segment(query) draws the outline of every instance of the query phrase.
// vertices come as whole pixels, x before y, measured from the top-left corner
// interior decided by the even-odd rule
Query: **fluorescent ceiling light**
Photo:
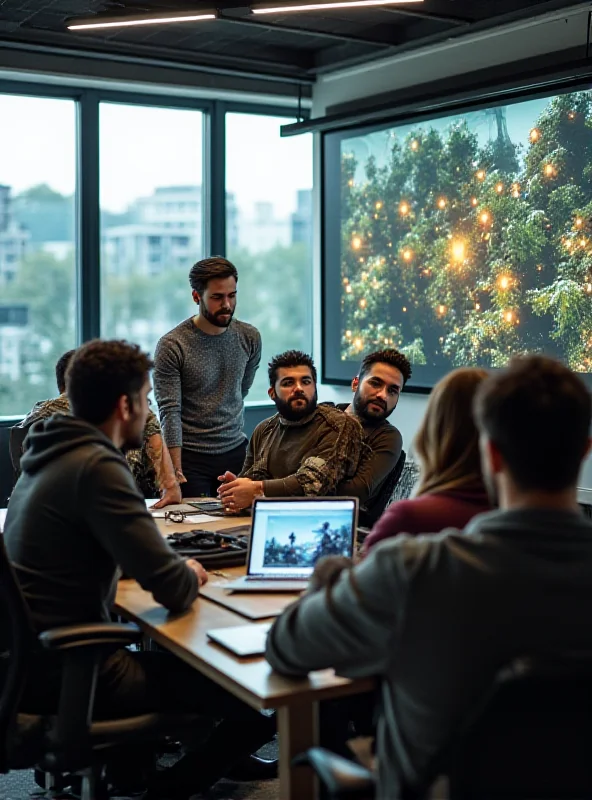
[[[114,17],[103,17],[99,16],[73,21],[67,25],[68,30],[84,30],[153,25],[159,25],[209,20],[217,18],[217,12],[213,10],[189,13],[185,12],[165,14],[164,16],[145,15]]]
[[[296,4],[272,7],[260,7],[251,9],[253,14],[266,14],[333,9],[364,8],[362,7],[381,6],[423,2],[423,0],[350,0],[341,0],[337,2],[322,2],[306,4]]]

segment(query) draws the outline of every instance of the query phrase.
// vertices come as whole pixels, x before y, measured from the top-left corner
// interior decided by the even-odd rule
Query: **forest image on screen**
[[[552,97],[539,98],[350,136],[341,140],[341,360],[356,360],[370,350],[390,345],[402,349],[415,364],[446,368],[465,365],[503,366],[511,354],[536,351],[558,356],[577,372],[592,373],[592,92],[581,91]]]

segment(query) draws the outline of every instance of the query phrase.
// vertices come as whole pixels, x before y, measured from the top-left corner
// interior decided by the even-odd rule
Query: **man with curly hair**
[[[360,422],[364,431],[365,450],[363,458],[354,477],[340,484],[338,494],[358,497],[360,502],[360,524],[370,527],[374,524],[384,509],[385,501],[383,491],[401,455],[402,449],[402,436],[398,429],[387,420],[396,408],[401,393],[411,374],[411,365],[406,356],[395,349],[386,349],[368,354],[363,360],[359,373],[353,380],[351,386],[354,396],[350,404],[338,404],[337,408],[355,416]]]
[[[20,475],[10,501],[4,533],[5,549],[17,576],[36,633],[64,626],[109,622],[117,581],[122,572],[135,580],[164,607],[175,614],[191,608],[208,576],[203,566],[193,559],[184,560],[170,548],[148,512],[121,451],[140,446],[149,409],[151,359],[136,346],[122,341],[92,341],[84,344],[74,354],[66,372],[66,390],[72,414],[56,414],[32,425]],[[99,664],[93,713],[96,719],[163,713],[195,712],[218,722],[211,736],[201,745],[198,758],[190,749],[174,766],[155,775],[150,787],[157,797],[188,796],[205,791],[236,763],[268,742],[275,734],[275,722],[238,699],[169,652],[114,650]],[[55,713],[62,679],[60,660],[52,653],[37,648],[28,670],[20,708],[27,713]]]
[[[219,477],[222,482],[219,493],[227,511],[236,511],[250,506],[255,497],[320,496],[335,494],[340,482],[355,475],[364,445],[362,427],[354,415],[345,414],[333,407],[317,404],[317,373],[312,359],[303,352],[291,350],[274,357],[269,364],[270,398],[274,401],[278,413],[258,425],[254,431],[248,446],[246,459],[239,477],[229,471]]]
[[[143,435],[141,447],[126,450],[125,456],[140,491],[147,498],[153,498],[160,495],[160,499],[153,507],[161,508],[167,505],[180,503],[182,499],[181,493],[168,450],[163,441],[160,424],[155,414],[149,409]],[[70,404],[66,391],[66,370],[76,350],[70,350],[63,354],[56,363],[55,369],[57,386],[59,393],[58,397],[38,402],[18,426],[27,430],[36,422],[47,419],[54,414],[70,414]]]

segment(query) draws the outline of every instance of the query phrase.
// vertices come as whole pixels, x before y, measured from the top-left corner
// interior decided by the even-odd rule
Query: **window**
[[[5,122],[0,127],[0,416],[23,415],[38,401],[57,395],[54,370],[57,359],[76,344],[76,307],[75,201],[76,185],[76,104],[70,100],[0,94],[0,118]]]
[[[158,338],[193,313],[194,309],[188,282],[189,268],[203,255],[202,185],[203,115],[200,111],[125,104],[100,103],[100,189],[102,253],[101,264],[101,335],[110,338],[128,338],[153,355]],[[180,259],[177,251],[172,256],[168,243],[180,230],[187,241],[186,255]],[[190,202],[195,210],[188,212]]]
[[[227,255],[239,271],[237,317],[256,326],[261,333],[263,346],[262,362],[247,401],[267,401],[267,363],[273,355],[287,349],[299,349],[310,352],[312,343],[311,305],[312,253],[312,138],[310,134],[284,139],[280,138],[280,126],[288,120],[280,117],[230,113],[226,117],[226,157]]]

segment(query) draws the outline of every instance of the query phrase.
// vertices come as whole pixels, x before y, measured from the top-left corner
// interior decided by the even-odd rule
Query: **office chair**
[[[418,464],[412,460],[407,459],[403,466],[401,475],[393,490],[389,504],[396,501],[409,498],[419,477],[420,468]]]
[[[393,493],[401,478],[404,468],[406,460],[406,453],[402,450],[395,466],[385,480],[375,501],[366,513],[367,520],[370,527],[377,521],[391,501]]]
[[[20,475],[20,462],[22,454],[22,448],[24,440],[28,433],[28,427],[21,427],[17,425],[10,428],[9,437],[9,452],[14,474],[14,480],[16,481]]]
[[[554,662],[521,662],[521,669],[503,670],[485,696],[476,704],[416,785],[403,785],[398,795],[399,800],[427,800],[431,786],[440,775],[447,775],[450,800],[579,800],[592,797],[592,654],[559,657]],[[322,748],[312,748],[294,759],[294,766],[309,765],[323,784],[328,800],[372,800],[375,795],[375,779],[372,772]]]
[[[144,742],[155,744],[170,735],[182,737],[183,732],[192,729],[201,720],[198,715],[163,714],[151,713],[118,719],[93,722],[92,715],[98,666],[106,652],[112,652],[114,646],[124,646],[141,641],[142,635],[137,626],[114,623],[105,623],[70,626],[46,631],[37,638],[32,629],[27,607],[6,554],[3,539],[0,535],[0,774],[13,769],[37,768],[53,775],[74,773],[82,776],[82,800],[95,800],[103,796],[105,788],[102,775],[106,759],[115,749]],[[63,660],[63,674],[57,714],[53,715],[24,714],[18,712],[28,665],[38,645],[60,654]]]

